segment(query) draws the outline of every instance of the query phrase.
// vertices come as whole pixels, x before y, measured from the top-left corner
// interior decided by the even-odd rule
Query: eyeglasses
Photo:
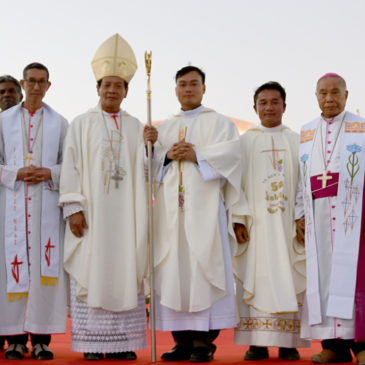
[[[31,79],[25,79],[25,80],[28,84],[30,87],[34,87],[37,83],[39,86],[40,87],[46,87],[44,86],[48,85],[48,80],[43,79],[39,80]]]

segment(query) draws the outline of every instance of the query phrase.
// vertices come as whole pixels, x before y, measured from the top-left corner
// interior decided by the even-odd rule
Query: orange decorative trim
[[[345,133],[365,133],[365,123],[355,122],[345,122]]]
[[[300,132],[300,143],[305,143],[310,141],[314,139],[315,134],[316,130],[316,128],[312,129],[311,129],[303,131]]]

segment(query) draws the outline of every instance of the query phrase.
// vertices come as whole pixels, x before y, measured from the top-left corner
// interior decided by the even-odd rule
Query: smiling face
[[[348,93],[345,82],[341,78],[333,77],[328,77],[319,81],[317,85],[316,95],[317,97],[318,103],[324,117],[329,119],[334,117],[340,114],[345,109]]]
[[[260,119],[262,125],[268,128],[276,127],[281,124],[282,120],[282,116],[285,111],[286,106],[281,95],[279,91],[274,89],[265,89],[259,93],[257,97],[256,104],[254,105],[254,109],[258,115]]]
[[[176,95],[181,105],[181,108],[185,111],[194,109],[201,105],[202,99],[205,92],[205,86],[203,83],[202,76],[196,71],[191,71],[180,77],[176,81],[176,87],[175,89]]]
[[[101,109],[109,113],[116,113],[120,110],[120,106],[123,99],[127,96],[128,88],[125,84],[125,81],[119,77],[115,76],[109,76],[103,78],[99,87],[99,84],[97,87],[98,94],[100,98]]]

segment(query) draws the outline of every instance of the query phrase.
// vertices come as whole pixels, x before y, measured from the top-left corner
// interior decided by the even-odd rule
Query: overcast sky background
[[[206,83],[207,89],[203,102],[222,114],[252,122],[259,122],[252,108],[252,96],[256,87],[269,80],[279,81],[287,90],[287,110],[284,116],[284,123],[298,131],[301,125],[317,116],[319,112],[314,93],[317,79],[326,72],[337,72],[346,79],[349,91],[347,109],[365,115],[365,0],[181,0],[24,0],[10,1],[0,0],[2,5],[1,32],[0,74],[9,74],[21,79],[22,70],[28,63],[38,61],[49,67],[52,84],[44,100],[71,121],[75,117],[96,104],[98,100],[94,79],[90,64],[96,50],[103,41],[117,32],[130,43],[135,52],[139,68],[130,85],[129,95],[121,106],[142,121],[146,122],[146,77],[143,52],[152,50],[152,120],[165,119],[180,110],[174,91],[174,75],[176,70],[190,63],[203,69],[207,75]]]

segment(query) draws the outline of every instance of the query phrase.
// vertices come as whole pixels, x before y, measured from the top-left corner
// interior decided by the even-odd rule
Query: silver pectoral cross
[[[326,188],[327,186],[327,180],[331,180],[332,178],[332,176],[327,175],[327,170],[324,170],[322,176],[318,176],[317,179],[317,180],[321,180],[322,182],[322,189]]]
[[[127,173],[126,172],[122,167],[116,166],[113,174],[111,177],[115,182],[115,188],[118,189],[119,187],[119,181],[122,181],[125,175],[126,177]]]

